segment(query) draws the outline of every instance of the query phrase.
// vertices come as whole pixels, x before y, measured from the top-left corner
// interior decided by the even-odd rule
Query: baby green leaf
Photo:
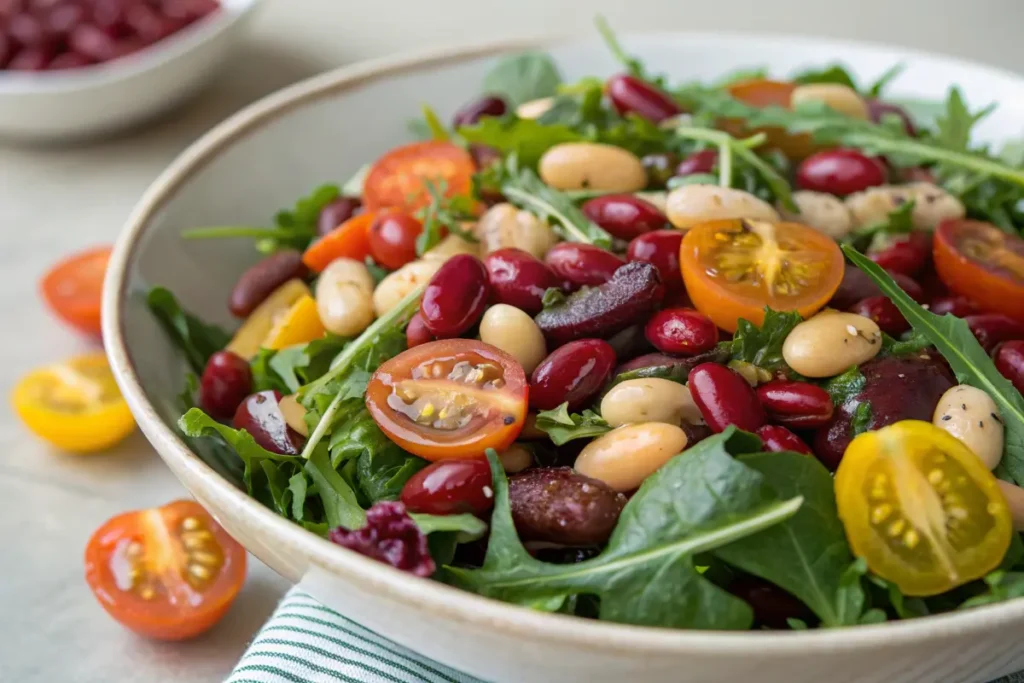
[[[484,77],[482,90],[487,93],[501,96],[513,107],[532,100],[555,95],[562,78],[560,72],[550,56],[539,52],[526,52],[519,54],[502,57]]]
[[[184,310],[171,292],[163,287],[154,287],[149,292],[146,299],[148,307],[176,346],[180,349],[196,374],[201,374],[210,356],[226,347],[232,336],[217,326],[205,323]]]
[[[577,142],[585,138],[565,124],[559,123],[545,124],[536,120],[505,117],[485,117],[472,126],[463,126],[458,129],[458,134],[470,143],[487,145],[496,149],[504,155],[516,154],[524,167],[534,168],[543,154],[552,146],[567,142]]]
[[[739,319],[737,330],[732,340],[729,344],[733,360],[745,361],[769,370],[773,370],[787,366],[782,356],[782,345],[791,330],[803,320],[800,314],[794,311],[775,311],[766,306],[764,320],[760,328],[745,319]]]
[[[605,249],[610,249],[612,245],[611,235],[587,218],[577,206],[565,195],[542,182],[532,170],[523,168],[511,173],[502,187],[502,193],[513,203],[532,212],[543,219],[551,221],[556,231],[566,240],[596,245]],[[514,158],[510,165],[514,170],[516,163]]]
[[[568,409],[567,401],[554,409],[537,413],[536,428],[547,433],[555,445],[562,445],[574,439],[596,437],[611,431],[612,427],[599,415],[591,410],[585,410],[581,413],[569,414]]]

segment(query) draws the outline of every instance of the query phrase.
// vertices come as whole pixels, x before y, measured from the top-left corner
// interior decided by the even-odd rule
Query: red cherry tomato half
[[[74,255],[58,263],[46,273],[40,284],[43,297],[49,307],[65,322],[87,335],[100,336],[100,306],[104,276],[111,251],[111,247],[98,247]]]
[[[1001,313],[1024,323],[1024,239],[1004,232],[990,224],[971,220],[950,220],[940,224],[936,232],[933,246],[936,271],[942,280],[951,291],[973,301],[984,311]]]
[[[372,417],[387,436],[407,451],[431,461],[446,459],[480,457],[488,447],[501,451],[512,443],[521,430],[527,413],[528,385],[524,371],[514,358],[497,348],[479,341],[466,339],[449,339],[416,346],[383,363],[373,375],[367,389],[366,404]]]
[[[452,143],[440,141],[427,141],[406,145],[392,149],[374,163],[368,172],[364,185],[363,201],[368,211],[393,207],[412,212],[429,204],[431,199],[427,186],[428,182],[432,183],[449,197],[470,192],[471,178],[476,169],[472,156],[467,151]]]
[[[398,211],[386,211],[379,214],[370,225],[368,235],[370,254],[377,263],[389,269],[395,270],[416,259],[416,240],[423,230],[423,224],[412,215]]]

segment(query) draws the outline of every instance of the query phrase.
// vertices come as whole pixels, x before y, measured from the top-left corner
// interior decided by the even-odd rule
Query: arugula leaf
[[[471,231],[462,228],[464,222],[476,220],[476,208],[474,200],[466,195],[458,194],[450,197],[446,196],[447,183],[443,181],[436,183],[426,179],[423,184],[430,197],[430,203],[416,214],[423,224],[423,229],[417,237],[415,243],[417,256],[422,256],[442,241],[446,233],[459,235],[468,241],[474,242],[478,241]]]
[[[612,430],[611,426],[597,413],[589,409],[577,414],[568,412],[568,403],[566,402],[551,410],[538,412],[535,424],[538,429],[548,434],[553,443],[560,446],[572,440],[599,436]]]
[[[1018,598],[1024,597],[1024,572],[1013,572],[995,571],[985,577],[984,581],[988,588],[987,592],[965,601],[958,609],[965,609],[992,604]]]
[[[721,76],[710,85],[715,89],[724,89],[730,85],[747,80],[762,79],[769,77],[769,70],[763,67],[747,67],[728,72]]]
[[[295,473],[289,480],[288,487],[292,494],[291,504],[292,504],[291,514],[293,519],[298,522],[304,521],[305,515],[305,504],[309,488],[305,473],[301,471]]]
[[[858,230],[850,234],[844,241],[854,244],[866,244],[870,242],[870,247],[879,250],[884,249],[887,241],[891,241],[892,236],[908,234],[914,230],[912,218],[915,201],[911,199],[902,204],[889,213],[886,219],[876,224]]]
[[[338,355],[351,340],[331,334],[311,341],[305,344],[288,347],[270,355],[267,365],[285,387],[284,393],[296,393],[301,386],[318,378],[327,372],[333,359]]]
[[[974,337],[965,321],[948,314],[940,317],[924,309],[915,302],[880,267],[849,246],[842,246],[843,250],[849,260],[871,278],[896,306],[916,332],[929,339],[950,365],[959,382],[985,391],[999,407],[1006,433],[1004,456],[997,474],[1003,474],[1018,485],[1024,485],[1024,398],[995,367],[991,359]]]
[[[950,90],[945,103],[945,113],[938,117],[935,122],[936,130],[933,141],[949,150],[970,152],[970,133],[975,124],[994,110],[995,104],[991,104],[973,115],[966,106],[959,88],[954,86]]]
[[[146,297],[147,306],[170,337],[174,345],[180,349],[196,374],[201,375],[210,356],[226,347],[232,336],[217,326],[205,323],[184,310],[171,292],[165,288],[160,286],[151,288]]]
[[[905,70],[905,64],[901,63],[897,63],[884,72],[868,88],[866,93],[869,97],[876,98],[880,97],[891,82]]]
[[[745,319],[739,319],[737,330],[732,340],[726,343],[731,353],[731,359],[748,362],[765,369],[774,370],[787,367],[782,356],[782,346],[786,337],[793,328],[803,320],[800,314],[794,311],[775,311],[766,306],[764,320],[760,328]]]
[[[271,349],[261,348],[250,362],[250,368],[252,379],[252,393],[270,390],[276,390],[286,394],[293,392],[286,380],[271,368],[270,361],[280,353]]]
[[[704,578],[694,565],[694,556],[723,546],[776,525],[795,514],[804,500],[798,497],[780,501],[765,484],[763,475],[735,460],[731,455],[758,450],[759,439],[730,427],[666,463],[643,483],[624,509],[605,550],[595,558],[571,565],[548,564],[532,558],[518,539],[510,512],[507,481],[495,452],[488,450],[496,499],[484,567],[474,570],[445,566],[442,577],[450,583],[487,596],[548,609],[560,607],[566,597],[581,593],[600,597],[599,618],[624,623],[682,628],[741,629],[750,627],[753,615],[749,606]]]
[[[617,39],[609,24],[603,16],[597,15],[594,21],[599,33],[615,59],[623,65],[630,74],[642,80],[648,81],[643,65],[638,59],[628,56],[623,49]]]
[[[419,528],[421,532],[427,535],[436,533],[455,532],[458,536],[458,541],[464,543],[482,538],[487,529],[487,523],[470,513],[447,515],[436,515],[417,513],[410,513],[410,516]]]
[[[820,69],[810,69],[799,72],[793,75],[790,79],[792,82],[800,84],[814,84],[819,83],[834,84],[838,84],[847,86],[855,91],[859,89],[855,81],[849,72],[842,66],[838,64],[834,64]]]
[[[537,120],[508,117],[483,117],[473,126],[463,126],[458,129],[458,134],[470,143],[481,144],[495,148],[504,155],[516,154],[524,167],[534,168],[543,154],[552,146],[563,143],[581,141],[585,137],[563,123],[543,123]]]
[[[483,79],[483,92],[503,97],[512,108],[529,101],[555,95],[558,86],[562,81],[562,77],[551,56],[538,52],[525,52],[520,54],[503,57],[490,70]]]
[[[829,394],[833,402],[837,406],[843,405],[849,400],[860,394],[866,384],[866,379],[857,365],[842,373],[827,380],[822,386]]]
[[[844,573],[853,560],[843,527],[838,517],[831,474],[817,461],[802,454],[787,453],[759,453],[739,457],[741,463],[759,472],[780,498],[787,499],[802,496],[805,502],[792,517],[777,525],[713,551],[716,556],[742,570],[771,582],[800,599],[829,627],[856,624],[863,610],[863,594],[839,593]]]
[[[437,141],[449,141],[451,136],[440,119],[435,111],[428,104],[423,104],[421,108],[426,127],[430,134],[430,139]]]
[[[304,464],[304,470],[314,484],[323,506],[328,527],[333,529],[341,526],[350,530],[362,527],[365,523],[365,512],[360,505],[355,492],[346,480],[332,465],[326,449],[318,447]]]

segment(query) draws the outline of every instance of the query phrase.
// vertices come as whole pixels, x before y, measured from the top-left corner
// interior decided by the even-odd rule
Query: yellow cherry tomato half
[[[966,445],[943,430],[925,421],[907,420],[855,437],[845,452],[834,481],[839,516],[854,554],[864,558],[873,573],[897,585],[904,594],[930,597],[986,575],[1000,564],[1011,542],[1012,526],[1010,510],[994,475]]]
[[[135,423],[131,413],[116,384],[106,358],[101,351],[33,370],[18,382],[12,393],[12,403],[15,411],[27,427],[38,436],[64,450],[83,453],[102,450],[117,444],[133,431]]]

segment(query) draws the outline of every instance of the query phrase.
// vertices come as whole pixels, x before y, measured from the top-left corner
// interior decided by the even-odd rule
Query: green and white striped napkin
[[[479,679],[419,655],[367,629],[324,606],[306,593],[296,587],[291,589],[249,647],[227,681],[233,683],[485,683]],[[1024,672],[1011,675],[992,683],[1024,683]]]

